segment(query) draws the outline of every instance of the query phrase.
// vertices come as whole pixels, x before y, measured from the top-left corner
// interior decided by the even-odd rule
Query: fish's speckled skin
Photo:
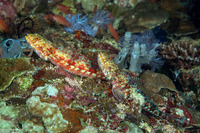
[[[114,95],[117,99],[122,100],[126,99],[128,93],[128,90],[127,89],[123,90],[127,92],[127,93],[122,93],[122,89],[121,91],[117,90],[120,88],[130,88],[129,81],[129,80],[125,73],[121,73],[121,72],[116,64],[110,59],[109,55],[108,55],[105,53],[99,53],[98,56],[98,63],[100,67],[104,74],[107,78],[109,80],[112,82],[113,87],[112,91]]]
[[[37,54],[42,58],[49,61],[54,64],[65,69],[65,70],[74,74],[79,75],[85,77],[100,78],[104,79],[105,78],[104,74],[100,71],[93,69],[91,63],[89,59],[82,55],[77,53],[76,51],[70,50],[64,50],[56,48],[53,43],[47,40],[47,39],[36,33],[34,34],[27,34],[26,39],[27,41]]]
[[[137,81],[139,80],[136,75],[137,74],[131,74],[131,77],[128,73],[120,71],[119,67],[115,64],[113,60],[111,60],[108,54],[102,52],[98,54],[98,63],[100,67],[105,75],[111,82],[113,86],[112,91],[114,96],[120,101],[128,101],[132,100],[134,102],[143,103],[142,108],[142,109],[147,111],[152,114],[161,118],[165,118],[165,114],[164,114],[160,111],[158,109],[145,95],[141,90],[140,87],[143,87]],[[134,100],[138,100],[139,101],[134,101]],[[142,96],[138,95],[141,94]],[[136,96],[137,94],[137,98]]]

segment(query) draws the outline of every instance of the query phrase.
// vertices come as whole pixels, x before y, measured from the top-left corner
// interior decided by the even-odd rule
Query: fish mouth
[[[29,36],[31,35],[27,34],[25,37],[28,43],[30,43],[30,41],[31,41]]]
[[[25,36],[26,40],[29,44],[30,45],[34,43],[35,43],[34,39],[35,41],[34,37],[31,37],[32,34],[28,34]]]

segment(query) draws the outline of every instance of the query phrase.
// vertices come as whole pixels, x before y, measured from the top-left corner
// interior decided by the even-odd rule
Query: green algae
[[[27,74],[29,75],[22,75],[18,76],[17,81],[19,83],[20,87],[20,89],[26,89],[31,86],[31,85],[34,80],[32,76],[32,74]]]
[[[15,59],[9,58],[11,59],[1,59],[0,62],[0,91],[4,90],[10,85],[12,81],[15,77],[20,76],[30,71],[34,71],[35,69],[34,65],[30,63],[30,58],[19,58]]]

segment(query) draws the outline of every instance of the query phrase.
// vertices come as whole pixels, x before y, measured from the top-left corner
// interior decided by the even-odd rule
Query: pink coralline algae
[[[72,101],[76,99],[76,92],[75,94],[76,90],[75,89],[70,87],[71,86],[65,85],[63,89],[60,90],[58,94],[54,95],[50,95],[50,98],[53,99],[53,103],[57,105],[62,107],[67,108]]]
[[[70,87],[71,86],[66,85],[64,86],[65,88],[63,92],[61,92],[63,96],[64,100],[65,99],[71,100],[76,98],[75,89]]]
[[[12,21],[15,17],[17,12],[15,7],[13,3],[9,0],[0,0],[0,7],[1,15],[5,15],[4,16],[12,19]]]

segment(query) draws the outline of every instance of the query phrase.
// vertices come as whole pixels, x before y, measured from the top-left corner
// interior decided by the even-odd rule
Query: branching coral
[[[179,41],[177,42],[173,42],[169,44],[164,44],[160,46],[159,50],[159,54],[168,62],[172,65],[176,67],[178,69],[183,68],[188,69],[186,68],[190,68],[196,64],[200,64],[200,49],[197,49],[192,43],[185,41]]]

